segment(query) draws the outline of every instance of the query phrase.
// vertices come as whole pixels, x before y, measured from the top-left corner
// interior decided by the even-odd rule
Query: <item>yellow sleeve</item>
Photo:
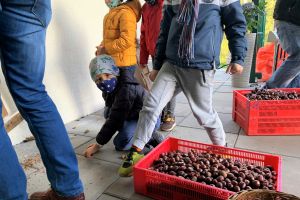
[[[106,49],[109,54],[113,54],[124,51],[130,47],[135,44],[136,36],[136,29],[137,25],[136,21],[136,17],[134,13],[127,10],[120,16],[120,37],[116,39],[111,43],[107,44]]]

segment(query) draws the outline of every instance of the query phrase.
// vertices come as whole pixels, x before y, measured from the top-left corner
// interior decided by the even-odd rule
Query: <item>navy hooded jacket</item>
[[[220,64],[219,58],[222,39],[224,30],[229,42],[229,47],[232,57],[231,63],[243,64],[247,49],[247,43],[245,38],[246,28],[246,22],[240,2],[237,0],[199,0],[199,13],[196,26],[194,41],[195,46],[194,49],[194,59],[188,60],[179,58],[178,53],[179,41],[183,27],[177,20],[179,8],[182,0],[164,0],[163,17],[161,24],[160,32],[156,47],[155,59],[153,68],[157,70],[161,68],[164,61],[167,61],[180,67],[184,67],[208,70],[213,69]]]

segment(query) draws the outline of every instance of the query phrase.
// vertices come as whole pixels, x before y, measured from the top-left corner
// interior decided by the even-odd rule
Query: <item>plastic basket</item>
[[[160,154],[164,152],[168,152],[178,150],[185,152],[189,152],[192,148],[198,152],[203,152],[210,151],[216,154],[219,154],[226,158],[238,159],[242,161],[248,161],[261,166],[271,165],[277,172],[277,183],[276,188],[279,192],[281,189],[281,157],[277,156],[258,153],[236,149],[205,144],[174,138],[168,138],[153,150],[139,162],[134,167],[134,184],[135,192],[159,200],[227,200],[234,192],[206,185],[196,182],[157,172],[149,169],[155,159],[158,159]]]
[[[264,190],[258,189],[256,190],[246,190],[235,194],[228,199],[231,200],[257,200],[255,199],[264,200],[268,200],[272,199],[277,200],[283,199],[281,200],[300,200],[300,198],[297,197],[293,195],[281,192],[274,191],[268,190]]]
[[[300,135],[300,100],[265,100],[251,101],[247,99],[244,95],[251,92],[251,90],[235,90],[233,93],[233,109],[232,116],[234,121],[242,127],[246,135]],[[300,93],[300,88],[295,88],[291,89],[279,89],[287,92],[297,91],[296,92]]]

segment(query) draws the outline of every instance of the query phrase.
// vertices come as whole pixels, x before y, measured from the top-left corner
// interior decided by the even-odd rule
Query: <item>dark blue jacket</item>
[[[300,0],[277,0],[276,3],[274,13],[274,19],[286,21],[300,26]]]
[[[214,67],[219,65],[220,48],[224,30],[228,40],[229,40],[229,48],[232,55],[232,59],[231,62],[243,65],[243,63],[247,49],[247,45],[245,37],[246,29],[246,23],[242,8],[238,0],[200,0],[199,11],[194,39],[195,47],[194,52],[194,59],[188,61],[179,58],[178,53],[179,40],[183,27],[182,25],[177,22],[178,13],[181,0],[165,0],[164,5],[163,18],[161,24],[160,34],[156,46],[156,53],[154,63],[154,69],[159,70],[165,60],[180,67],[185,67],[202,69],[207,70],[214,69]]]

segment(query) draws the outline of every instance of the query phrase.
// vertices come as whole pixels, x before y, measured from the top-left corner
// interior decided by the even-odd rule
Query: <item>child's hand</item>
[[[149,76],[150,80],[153,81],[154,81],[159,71],[157,70],[152,70]]]
[[[237,74],[241,74],[243,71],[243,67],[240,65],[236,63],[230,63],[226,71],[226,73],[229,73],[230,75]]]
[[[97,49],[95,53],[96,56],[104,54],[106,54],[106,51],[104,46],[102,45],[98,45],[100,46],[96,46],[96,50]]]
[[[84,155],[86,158],[91,158],[94,154],[98,152],[101,147],[100,145],[96,144],[90,144],[92,145],[88,146],[89,147],[85,150]]]
[[[147,64],[139,64],[139,67],[143,69],[147,67]]]

